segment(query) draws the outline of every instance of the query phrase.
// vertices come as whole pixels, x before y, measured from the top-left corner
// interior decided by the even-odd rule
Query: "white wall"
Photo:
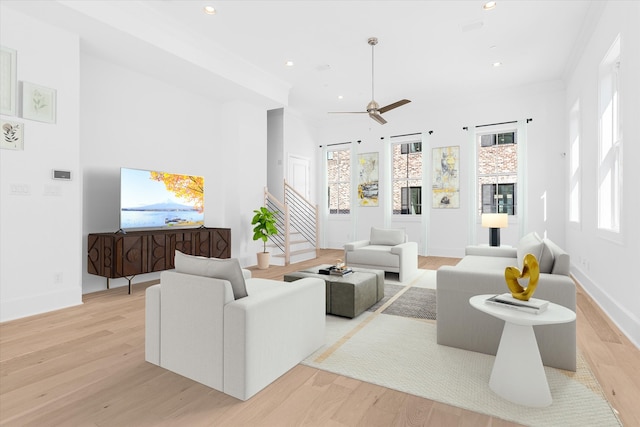
[[[284,201],[284,196],[283,179],[285,178],[284,159],[284,108],[281,108],[268,111],[267,118],[268,123],[267,128],[268,152],[267,150],[268,180],[267,185],[268,191],[280,201]]]
[[[0,38],[2,45],[17,50],[17,79],[57,90],[57,112],[56,123],[52,124],[5,116],[1,118],[24,123],[24,151],[0,150],[0,321],[8,320],[74,305],[81,304],[81,222],[82,217],[81,194],[81,174],[79,148],[79,40],[77,36],[33,19],[3,6],[0,15]],[[55,181],[50,178],[54,168],[71,171],[72,181]],[[13,195],[10,188],[14,185],[29,189],[27,195]]]
[[[266,111],[262,108],[236,102],[223,104],[177,88],[165,83],[87,54],[81,56],[81,159],[84,175],[83,254],[87,248],[87,234],[97,232],[116,232],[119,227],[119,176],[121,167],[156,170],[205,176],[205,226],[232,228],[232,256],[240,259],[243,265],[255,265],[255,252],[246,241],[252,241],[248,232],[252,210],[261,205],[262,188],[266,182]],[[86,256],[83,263],[83,289],[85,293],[105,289],[107,279],[86,273]],[[134,282],[157,279],[159,272],[135,277]],[[111,279],[111,286],[127,285],[126,279]]]
[[[289,157],[294,156],[309,161],[309,165],[310,193],[309,197],[310,201],[316,204],[319,202],[316,194],[317,185],[316,184],[319,175],[316,167],[317,163],[316,159],[318,143],[318,132],[316,128],[298,114],[287,108],[284,108],[284,148],[285,154],[283,174],[288,180],[289,168]]]
[[[268,152],[267,156],[268,172],[268,191],[281,201],[284,201],[284,190],[283,181],[288,178],[289,157],[293,156],[310,161],[309,177],[313,184],[310,189],[310,200],[317,204],[315,195],[316,189],[315,181],[316,171],[316,164],[317,130],[308,122],[298,114],[287,108],[281,108],[268,111]]]
[[[567,227],[567,248],[572,256],[572,270],[584,288],[627,335],[640,347],[640,299],[634,269],[640,256],[640,226],[637,220],[637,209],[640,204],[640,192],[637,185],[640,181],[640,155],[638,119],[640,115],[640,25],[640,2],[607,2],[599,22],[588,43],[575,70],[569,80],[565,106],[566,115],[578,100],[580,106],[581,198],[581,221],[579,225],[571,224]],[[621,242],[613,242],[597,231],[598,124],[597,103],[599,65],[618,34],[621,34],[621,46],[623,149],[623,204]],[[564,141],[565,150],[569,153],[569,142]],[[565,193],[568,201],[569,188],[565,184]]]
[[[562,83],[555,81],[532,86],[506,89],[500,92],[471,94],[467,97],[443,102],[422,103],[414,102],[386,115],[388,123],[382,126],[365,117],[333,121],[321,131],[321,144],[362,140],[360,144],[353,144],[357,153],[379,151],[381,165],[388,165],[386,144],[390,136],[434,131],[427,139],[429,146],[422,147],[430,170],[432,148],[447,146],[460,146],[460,193],[461,205],[459,209],[430,209],[430,196],[423,200],[423,214],[429,216],[425,236],[421,235],[420,218],[405,218],[385,219],[383,198],[389,196],[389,188],[381,186],[380,207],[360,207],[352,205],[354,211],[349,219],[328,219],[325,244],[329,247],[338,248],[350,240],[367,239],[371,226],[396,226],[405,228],[413,241],[419,242],[422,254],[441,256],[463,256],[466,244],[488,242],[488,230],[470,223],[470,214],[476,209],[468,204],[475,159],[471,156],[469,132],[474,132],[474,126],[479,125],[532,118],[533,122],[527,125],[528,143],[527,161],[528,165],[528,210],[527,231],[536,231],[541,235],[546,235],[562,246],[564,242],[564,183],[566,162],[562,156],[565,133],[564,89]],[[518,224],[514,223],[501,232],[502,244],[515,245],[519,239]],[[542,196],[546,194],[548,211],[553,210],[553,215],[543,210]],[[380,181],[388,179],[389,170],[380,170]],[[431,187],[428,175],[424,185]],[[346,227],[344,221],[353,223]],[[470,131],[462,130],[466,126]]]

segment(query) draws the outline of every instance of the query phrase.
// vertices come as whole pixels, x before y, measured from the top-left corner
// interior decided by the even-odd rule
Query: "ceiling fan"
[[[366,111],[348,112],[331,112],[337,114],[369,114],[369,117],[381,124],[384,124],[388,122],[380,115],[386,112],[411,102],[409,99],[402,99],[386,106],[382,107],[375,101],[374,92],[374,46],[378,44],[378,39],[375,37],[370,37],[367,41],[372,48],[372,76],[371,80],[372,84],[372,99],[366,107]]]

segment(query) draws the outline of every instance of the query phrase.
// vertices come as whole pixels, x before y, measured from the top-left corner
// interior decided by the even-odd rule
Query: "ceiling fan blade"
[[[369,113],[369,116],[380,124],[382,125],[388,122],[378,114],[374,112],[370,112],[372,113]]]
[[[393,109],[399,107],[408,103],[412,101],[406,99],[402,99],[402,100],[396,102],[388,105],[379,109],[378,112],[381,114]]]

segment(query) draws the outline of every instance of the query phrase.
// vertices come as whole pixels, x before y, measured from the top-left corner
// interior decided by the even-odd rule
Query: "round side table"
[[[546,325],[573,322],[576,317],[576,313],[565,307],[550,302],[547,310],[539,314],[531,313],[484,302],[494,294],[472,296],[469,301],[473,307],[483,312],[505,321],[505,324],[496,356],[489,383],[490,388],[498,395],[514,403],[534,407],[546,407],[552,403],[552,399],[533,328],[534,325]]]

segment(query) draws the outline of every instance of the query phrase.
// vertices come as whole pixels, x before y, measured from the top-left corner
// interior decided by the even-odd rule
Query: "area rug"
[[[620,421],[606,399],[598,383],[583,358],[579,354],[577,373],[544,367],[554,402],[548,408],[529,408],[511,403],[498,396],[487,386],[495,357],[479,353],[437,345],[436,340],[436,323],[432,321],[383,313],[394,303],[390,300],[397,296],[399,291],[375,312],[366,312],[354,319],[347,319],[329,315],[327,319],[325,346],[306,359],[303,364],[367,382],[525,425],[540,426],[621,426]],[[413,286],[405,285],[402,290],[406,294]]]
[[[383,299],[368,309],[368,311],[374,312],[385,306],[382,313],[390,315],[423,319],[436,320],[436,292],[435,288],[436,280],[436,271],[432,270],[419,270],[418,274],[410,281],[406,284],[401,284],[398,282],[386,280],[385,287],[385,295]]]

